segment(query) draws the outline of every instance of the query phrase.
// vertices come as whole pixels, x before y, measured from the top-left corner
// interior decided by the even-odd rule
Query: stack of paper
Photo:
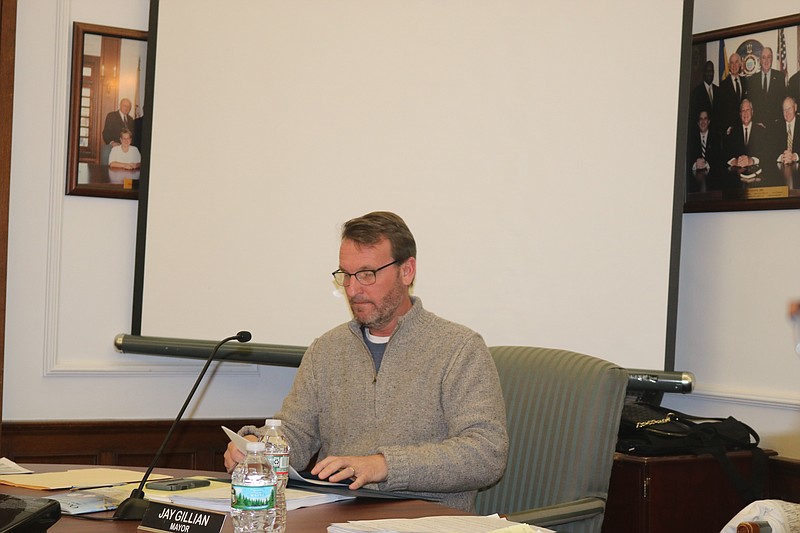
[[[58,501],[61,506],[61,514],[78,515],[116,509],[118,505],[118,501],[103,495],[89,491],[79,490],[53,495],[48,495],[47,498]]]
[[[328,528],[328,533],[438,533],[445,530],[451,533],[554,533],[553,530],[512,522],[494,515],[492,516],[437,516],[413,519],[393,519],[350,521],[346,523],[333,523]]]
[[[118,485],[141,480],[143,472],[121,469],[88,467],[79,469],[73,469],[60,472],[47,472],[49,473],[0,475],[0,483],[13,486],[38,490],[74,489]],[[164,479],[170,476],[153,474],[150,479]]]

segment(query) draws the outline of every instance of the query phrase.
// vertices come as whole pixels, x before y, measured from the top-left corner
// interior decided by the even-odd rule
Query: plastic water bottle
[[[275,520],[275,491],[277,480],[269,459],[265,453],[266,444],[260,441],[247,443],[247,454],[245,458],[234,470],[231,481],[232,490],[231,499],[231,515],[236,533],[272,533]]]
[[[277,478],[275,505],[276,517],[273,532],[284,533],[286,526],[286,504],[285,491],[288,481],[289,457],[289,445],[281,426],[281,419],[266,419],[265,424],[265,432],[262,439],[266,445],[266,454],[270,459]]]

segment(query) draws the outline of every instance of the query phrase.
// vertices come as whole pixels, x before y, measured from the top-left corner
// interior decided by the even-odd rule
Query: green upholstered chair
[[[489,348],[498,368],[506,405],[510,448],[507,467],[503,478],[495,485],[478,493],[476,505],[479,514],[498,513],[508,515],[509,519],[549,528],[561,532],[600,532],[603,518],[618,429],[629,376],[625,369],[602,359],[565,350],[534,347],[511,346]]]

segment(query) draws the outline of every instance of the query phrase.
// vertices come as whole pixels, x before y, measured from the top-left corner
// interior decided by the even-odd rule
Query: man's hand
[[[245,453],[239,450],[233,442],[229,442],[224,457],[224,464],[227,472],[232,473],[237,464],[243,460],[245,456]],[[245,435],[246,439],[254,442],[258,440],[255,435]]]
[[[780,159],[783,164],[790,164],[797,161],[797,154],[792,153],[791,150],[785,150],[782,154]]]
[[[350,478],[354,480],[348,487],[352,490],[358,489],[368,483],[385,481],[388,475],[388,466],[382,453],[368,456],[329,456],[316,463],[310,473],[332,482],[338,482]]]

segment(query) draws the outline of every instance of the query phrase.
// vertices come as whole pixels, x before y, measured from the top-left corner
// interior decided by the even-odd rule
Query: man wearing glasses
[[[276,417],[281,419],[290,444],[290,463],[298,470],[305,469],[316,454],[319,459],[310,472],[332,482],[349,480],[351,489],[365,487],[439,499],[447,506],[473,511],[476,491],[497,481],[505,470],[508,442],[505,425],[505,410],[496,368],[482,337],[467,328],[443,319],[423,309],[421,301],[408,293],[416,275],[416,247],[413,235],[400,217],[390,212],[374,212],[344,223],[338,269],[331,274],[346,294],[354,319],[320,336],[306,351],[291,389]],[[231,443],[224,457],[229,472],[243,456]],[[249,425],[239,432],[254,439],[261,431]]]

